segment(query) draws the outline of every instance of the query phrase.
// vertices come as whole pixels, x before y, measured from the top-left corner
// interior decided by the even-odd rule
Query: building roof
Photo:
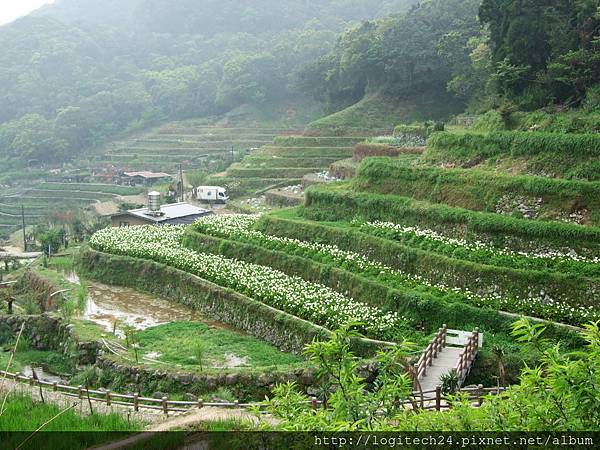
[[[196,207],[187,203],[176,203],[170,204],[162,205],[160,211],[162,215],[152,215],[148,208],[144,208],[127,211],[123,213],[117,214],[114,216],[126,215],[130,215],[158,224],[184,224],[193,222],[196,218],[207,215],[212,214],[212,211]]]
[[[139,172],[124,172],[124,175],[128,177],[141,177],[147,179],[168,178],[172,178],[172,176],[168,174],[160,172],[156,173],[147,171],[141,171]]]

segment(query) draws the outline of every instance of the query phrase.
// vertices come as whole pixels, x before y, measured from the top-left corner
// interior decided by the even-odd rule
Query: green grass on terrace
[[[66,190],[52,190],[35,188],[24,191],[23,196],[21,197],[30,198],[38,198],[42,199],[51,198],[57,198],[61,200],[71,199],[86,200],[108,200],[112,199],[117,195],[109,193],[90,191]]]
[[[344,159],[352,156],[354,152],[354,147],[297,147],[287,146],[283,147],[279,146],[265,146],[253,154],[257,156],[276,156],[288,158],[320,158],[318,157],[329,158]]]
[[[334,162],[338,160],[337,158],[304,158],[300,157],[296,158],[276,157],[263,156],[255,155],[257,156],[245,157],[241,165],[246,168],[277,167],[287,168],[302,167],[300,168],[312,167],[316,168],[327,167]]]
[[[62,352],[48,351],[43,351],[28,349],[23,350],[19,349],[15,354],[12,362],[10,372],[22,372],[25,366],[36,368],[40,367],[49,373],[59,375],[69,375],[73,368],[70,360]],[[2,352],[0,355],[0,366],[4,371],[8,364],[10,356],[10,352]],[[22,344],[20,341],[20,348]]]
[[[279,136],[275,138],[274,146],[293,147],[350,147],[366,139],[365,137],[343,136],[320,136],[316,137],[312,136]]]
[[[144,192],[144,188],[138,187],[120,186],[112,184],[72,183],[43,183],[35,187],[39,190],[58,191],[68,191],[89,192],[118,195],[135,195]]]
[[[0,430],[7,432],[32,432],[43,425],[43,432],[60,432],[51,434],[46,433],[38,434],[28,441],[26,448],[51,448],[55,450],[67,449],[72,450],[82,449],[97,444],[116,439],[116,435],[97,433],[101,431],[136,431],[142,429],[142,424],[115,413],[110,415],[100,414],[95,414],[91,416],[78,416],[76,408],[55,417],[65,409],[58,406],[34,401],[31,397],[14,393],[9,396],[5,411],[0,417]],[[29,437],[29,433],[14,433],[5,437],[2,443],[3,448],[15,448]],[[94,431],[88,434],[85,441],[79,435],[64,433],[69,431]]]
[[[238,164],[234,164],[229,168],[227,173],[229,177],[252,178],[279,179],[280,178],[301,178],[305,175],[316,171],[315,167],[298,168],[300,167],[286,168],[276,168],[272,167],[263,168],[259,167],[251,168],[246,168],[242,167]]]
[[[158,360],[162,362],[198,371],[215,368],[233,366],[256,368],[295,365],[303,362],[300,357],[287,353],[283,353],[274,347],[254,337],[226,329],[221,329],[198,322],[171,322],[171,323],[150,328],[136,334],[136,340],[140,346],[138,353],[139,357],[152,352],[159,353]],[[199,359],[198,346],[202,346],[201,359]],[[130,350],[129,357],[134,358],[134,351]],[[153,364],[148,362],[144,360],[144,364]]]

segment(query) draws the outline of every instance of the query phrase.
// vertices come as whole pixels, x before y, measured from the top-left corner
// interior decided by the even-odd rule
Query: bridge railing
[[[459,385],[462,386],[471,369],[473,363],[478,353],[479,347],[479,329],[477,327],[469,337],[463,351],[460,355],[459,360],[455,368],[457,374],[459,379]]]
[[[446,345],[448,329],[445,323],[438,331],[429,343],[421,355],[418,361],[414,365],[414,374],[415,386],[417,381],[427,374],[427,368],[431,366],[435,357],[436,359],[438,355]]]

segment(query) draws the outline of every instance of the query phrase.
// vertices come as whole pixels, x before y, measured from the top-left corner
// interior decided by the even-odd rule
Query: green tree
[[[61,235],[62,230],[54,229],[48,229],[48,230],[39,235],[38,238],[43,251],[47,255],[52,255],[58,252],[62,244],[63,240],[62,233]]]

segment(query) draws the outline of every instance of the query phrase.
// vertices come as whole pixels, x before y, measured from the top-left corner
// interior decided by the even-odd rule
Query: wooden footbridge
[[[429,343],[414,366],[415,387],[419,384],[422,391],[430,391],[442,384],[440,378],[447,373],[455,371],[458,379],[458,388],[462,386],[471,369],[472,365],[483,342],[483,336],[477,328],[472,332],[448,329],[445,324],[436,334]]]

